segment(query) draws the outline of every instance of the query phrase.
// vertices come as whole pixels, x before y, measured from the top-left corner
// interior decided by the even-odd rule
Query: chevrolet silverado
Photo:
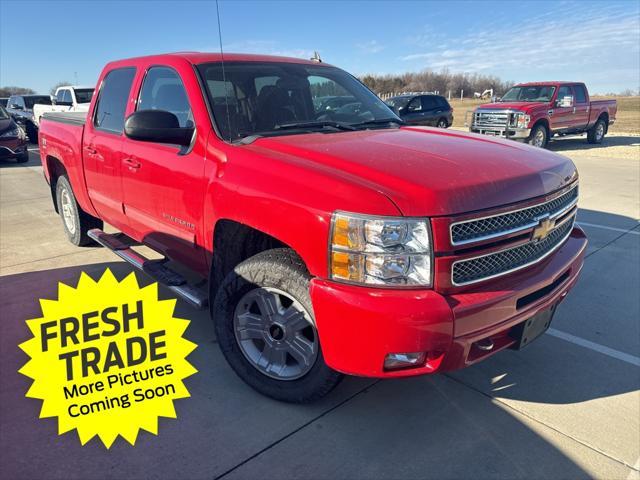
[[[221,350],[234,371],[253,388],[273,398],[294,402],[310,402],[328,393],[345,374],[389,378],[448,371],[471,365],[507,348],[521,349],[546,331],[557,306],[577,281],[588,240],[575,222],[578,197],[578,173],[570,160],[554,153],[504,140],[455,131],[406,125],[381,100],[348,73],[324,63],[288,58],[240,54],[178,53],[109,62],[100,75],[88,114],[61,113],[45,114],[41,122],[40,155],[54,205],[69,241],[79,246],[97,242],[158,281],[197,308],[209,306]],[[347,111],[319,109],[316,96],[349,96],[361,106]],[[162,259],[149,260],[136,248],[142,244],[162,254]],[[119,233],[105,234],[102,222],[110,223]],[[189,269],[203,280],[187,279]]]

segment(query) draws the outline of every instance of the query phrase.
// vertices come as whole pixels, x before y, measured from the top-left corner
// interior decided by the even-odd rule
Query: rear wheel
[[[212,310],[218,342],[226,359],[239,377],[260,393],[282,401],[301,403],[315,401],[328,393],[342,380],[342,375],[328,367],[324,361],[315,324],[309,291],[309,275],[304,265],[297,255],[289,249],[272,249],[258,254],[237,265],[227,276],[218,290]]]
[[[598,119],[594,126],[588,131],[587,138],[588,143],[593,144],[600,144],[603,140],[606,133],[606,125],[604,119]]]
[[[536,125],[533,129],[528,140],[528,143],[533,146],[540,148],[545,148],[548,142],[548,132],[544,125]]]
[[[56,185],[56,198],[58,210],[63,222],[63,228],[70,242],[78,246],[85,246],[94,242],[87,234],[88,231],[95,228],[103,229],[103,224],[102,220],[96,218],[83,211],[78,205],[69,181],[65,175],[58,178]]]
[[[437,123],[437,127],[440,128],[446,128],[448,127],[448,123],[446,119],[444,118],[440,118]]]

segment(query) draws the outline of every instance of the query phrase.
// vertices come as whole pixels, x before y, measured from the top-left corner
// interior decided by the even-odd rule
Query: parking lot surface
[[[262,397],[235,376],[217,347],[212,323],[206,312],[198,312],[178,301],[177,315],[192,320],[185,336],[199,345],[189,358],[199,372],[185,381],[192,398],[176,400],[177,419],[161,419],[157,437],[142,430],[134,447],[120,439],[107,451],[96,438],[83,447],[73,432],[58,437],[56,419],[38,420],[41,401],[23,397],[31,381],[16,372],[28,358],[16,345],[31,337],[23,320],[40,316],[38,298],[56,298],[57,282],[76,283],[82,270],[97,279],[107,266],[121,279],[131,268],[103,248],[77,248],[67,242],[53,206],[35,150],[28,164],[0,163],[0,372],[2,380],[0,446],[2,469],[7,478],[266,478],[590,478],[623,479],[640,478],[640,214],[640,136],[618,135],[607,137],[603,146],[588,145],[583,138],[554,141],[549,148],[573,159],[581,173],[579,221],[591,240],[581,280],[557,312],[551,330],[523,352],[505,351],[476,366],[455,373],[390,381],[348,377],[332,394],[314,405],[288,405]],[[151,281],[138,273],[140,283]]]

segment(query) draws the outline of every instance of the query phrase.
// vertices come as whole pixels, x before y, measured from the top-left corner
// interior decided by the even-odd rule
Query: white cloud
[[[399,58],[413,64],[419,62],[422,68],[447,68],[452,71],[462,71],[492,73],[542,70],[567,72],[566,77],[573,77],[572,72],[577,69],[598,71],[610,69],[623,70],[627,76],[638,76],[640,52],[640,17],[637,11],[623,11],[611,9],[593,4],[587,9],[585,3],[569,8],[558,3],[555,9],[531,18],[520,24],[511,23],[505,18],[496,19],[494,24],[484,24],[457,37],[449,38],[447,48],[442,49],[433,32],[416,36],[412,43],[417,46],[422,45],[422,49]]]
[[[356,43],[356,47],[362,51],[369,54],[374,54],[379,52],[383,50],[385,46],[383,46],[375,40],[371,40],[357,44]]]

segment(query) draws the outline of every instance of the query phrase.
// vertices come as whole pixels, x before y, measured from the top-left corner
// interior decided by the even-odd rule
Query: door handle
[[[95,155],[97,154],[97,150],[92,146],[89,145],[84,147],[86,152],[91,155]]]
[[[141,164],[141,163],[134,158],[130,157],[123,159],[123,162],[128,168],[132,170],[136,170],[140,168]]]

